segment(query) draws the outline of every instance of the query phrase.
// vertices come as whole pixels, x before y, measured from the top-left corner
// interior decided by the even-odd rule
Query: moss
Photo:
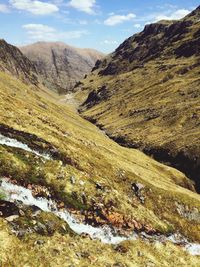
[[[26,236],[31,234],[30,233],[30,232],[34,232],[40,235],[45,236],[52,236],[55,232],[65,235],[76,236],[76,235],[70,228],[66,222],[59,218],[55,215],[51,213],[41,211],[37,216],[32,217],[32,212],[31,208],[29,209],[25,209],[24,211],[24,215],[19,217],[20,218],[15,219],[14,224],[15,225],[17,225],[17,231],[24,233],[24,235],[22,235],[23,239],[29,238]]]
[[[4,200],[6,197],[5,193],[4,193],[0,191],[0,200]]]

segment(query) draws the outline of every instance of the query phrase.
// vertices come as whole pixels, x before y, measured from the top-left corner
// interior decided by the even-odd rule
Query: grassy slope
[[[114,138],[122,138],[127,145],[137,147],[148,150],[155,149],[165,149],[175,157],[180,151],[193,162],[193,170],[187,169],[186,164],[180,168],[189,175],[192,171],[199,186],[199,170],[200,140],[199,138],[200,132],[199,116],[200,112],[200,82],[199,78],[200,68],[198,55],[179,57],[175,55],[175,51],[183,44],[190,45],[186,52],[193,51],[195,46],[190,42],[199,36],[199,31],[200,23],[198,19],[190,26],[184,26],[180,23],[187,23],[198,18],[192,16],[180,22],[177,22],[178,28],[176,35],[169,38],[165,31],[148,35],[148,28],[143,32],[131,38],[128,44],[124,43],[124,47],[115,52],[107,58],[107,63],[95,71],[84,80],[82,82],[81,91],[77,92],[77,98],[82,103],[87,98],[88,92],[106,86],[104,94],[108,94],[108,98],[103,100],[91,107],[85,106],[83,109],[83,115],[88,118],[93,120],[105,129],[108,134]],[[158,45],[158,54],[146,59],[142,67],[134,67],[137,61],[129,61],[130,56],[134,57],[133,48],[138,45],[136,39],[146,44],[140,46],[135,50],[136,58],[139,50],[141,53],[147,53],[146,49],[155,43]],[[118,74],[110,75],[99,75],[99,72],[105,69],[111,64],[114,64],[117,72],[121,70]],[[152,26],[150,28],[163,27],[161,22],[160,26]],[[156,49],[149,48],[149,54]],[[159,46],[164,48],[159,52]],[[189,167],[189,159],[187,163]]]
[[[70,160],[70,164],[64,165],[61,161],[57,160],[45,163],[29,154],[16,149],[9,149],[0,145],[0,169],[1,175],[11,176],[16,179],[39,184],[49,185],[56,193],[58,197],[64,200],[66,204],[75,208],[87,209],[95,203],[103,203],[103,209],[112,203],[111,213],[117,212],[128,219],[134,219],[144,225],[148,225],[163,232],[169,232],[173,230],[178,230],[193,240],[200,240],[200,224],[196,221],[187,219],[177,214],[176,203],[180,203],[190,210],[195,208],[200,209],[200,196],[178,185],[189,186],[190,183],[184,175],[178,171],[160,164],[136,150],[121,147],[109,139],[96,127],[83,119],[71,108],[62,103],[51,93],[47,91],[28,86],[4,73],[0,73],[0,123],[5,124],[18,130],[34,134],[49,142],[56,147],[62,155],[62,159]],[[9,227],[1,220],[0,239],[2,243],[0,257],[5,266],[17,266],[28,261],[27,266],[36,266],[36,261],[43,261],[40,266],[54,266],[59,265],[68,266],[67,257],[69,261],[80,266],[104,266],[107,262],[109,267],[117,261],[123,262],[125,266],[144,266],[144,262],[151,260],[159,266],[158,262],[163,261],[162,266],[171,266],[171,253],[174,253],[174,265],[197,266],[198,258],[189,257],[181,250],[171,245],[159,246],[146,245],[139,241],[128,244],[128,252],[124,254],[115,251],[112,246],[104,245],[96,241],[95,246],[93,241],[79,237],[75,239],[67,235],[62,237],[57,234],[52,238],[44,237],[47,242],[42,249],[34,246],[34,237],[28,236],[25,242],[19,240],[10,233]],[[144,195],[146,199],[145,204],[141,204],[130,189],[133,181],[139,181],[145,185]],[[78,259],[74,255],[75,251],[81,251],[86,249],[94,260],[82,257]],[[104,192],[100,192],[96,189],[94,181],[101,183],[108,189]],[[77,182],[73,187],[70,182],[70,175],[76,176]],[[135,257],[137,250],[142,250],[146,256],[142,257]],[[81,196],[82,191],[86,194],[87,204],[82,203]],[[55,256],[51,251],[56,248],[60,251]],[[73,192],[77,192],[77,199],[72,199]],[[85,182],[84,186],[79,184],[80,179]],[[62,180],[58,179],[59,173],[63,176]],[[65,246],[70,242],[71,246]],[[23,251],[22,255],[17,252]],[[105,257],[100,257],[103,253]]]
[[[98,124],[102,125],[114,136],[119,136],[121,135],[133,140],[137,143],[156,145],[171,144],[181,148],[186,145],[192,149],[191,139],[195,141],[195,155],[199,155],[199,135],[200,131],[198,114],[200,109],[199,96],[195,97],[194,94],[198,95],[200,87],[198,75],[200,70],[200,66],[197,67],[183,76],[176,73],[180,70],[180,66],[193,64],[195,60],[190,59],[190,63],[188,60],[172,60],[165,62],[165,66],[176,65],[168,71],[159,70],[160,62],[147,63],[144,68],[135,70],[131,72],[115,76],[100,77],[94,74],[85,81],[85,88],[95,89],[105,83],[113,93],[111,98],[98,104],[84,112],[84,116],[90,117],[97,120]],[[168,81],[162,82],[166,77],[171,75],[174,73],[172,77]],[[152,114],[158,117],[148,120]],[[96,81],[93,83],[88,82],[91,78]]]

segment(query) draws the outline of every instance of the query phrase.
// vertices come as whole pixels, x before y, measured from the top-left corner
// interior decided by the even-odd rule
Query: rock
[[[19,212],[19,213],[21,216],[25,216],[25,212],[24,211],[20,209]]]
[[[59,180],[63,180],[65,177],[65,173],[62,172],[58,174],[57,179]]]
[[[95,183],[96,187],[96,189],[101,190],[105,189],[104,188],[100,183]]]
[[[54,222],[52,221],[48,221],[46,224],[46,229],[47,227],[48,234],[52,235],[55,231],[56,230],[55,227],[56,227]]]
[[[9,222],[13,222],[14,220],[19,218],[19,215],[11,215],[11,216],[4,218]]]
[[[116,248],[113,249],[116,249],[114,250],[120,253],[124,253],[123,254],[128,252],[128,248],[125,246],[121,244],[114,247]]]
[[[70,176],[70,181],[72,185],[73,183],[73,186],[76,182],[76,180],[74,176]]]
[[[108,221],[113,225],[118,227],[122,227],[124,223],[124,220],[123,215],[120,214],[116,212],[112,212],[114,213],[109,214],[106,216]]]
[[[33,244],[38,245],[42,245],[46,242],[43,240],[38,240]]]
[[[55,248],[53,250],[52,248],[52,253],[55,257],[56,256],[60,254],[60,250]]]
[[[64,202],[60,202],[57,206],[60,210],[61,209],[65,207],[65,203]]]
[[[41,234],[45,234],[46,230],[46,226],[43,224],[39,222],[38,221],[36,226],[34,226],[34,230],[38,233]]]
[[[137,254],[138,257],[142,257],[143,255],[144,254],[140,251],[138,251]]]
[[[26,235],[27,231],[25,230],[20,230],[16,232],[17,237],[22,238]]]
[[[85,194],[84,191],[81,195],[82,201],[85,206],[87,203],[87,199]]]
[[[104,85],[99,88],[90,92],[87,99],[86,100],[82,105],[83,106],[88,106],[86,107],[90,108],[95,105],[99,103],[99,102],[103,100],[107,100],[109,97],[108,91],[106,86]]]
[[[81,257],[84,258],[89,258],[90,254],[88,252],[84,251],[85,252],[81,252]]]
[[[143,196],[139,196],[139,199],[143,205],[145,202],[145,197]]]
[[[92,240],[91,236],[90,235],[86,233],[82,233],[80,236],[83,238],[88,238]]]
[[[139,183],[132,183],[132,188],[134,191],[134,192],[138,194],[145,186],[143,184]]]
[[[86,183],[85,182],[81,180],[80,180],[79,184],[82,186]]]
[[[13,215],[17,215],[19,214],[19,210],[15,203],[11,203],[7,201],[4,200],[0,200],[0,211],[3,217],[8,217]]]

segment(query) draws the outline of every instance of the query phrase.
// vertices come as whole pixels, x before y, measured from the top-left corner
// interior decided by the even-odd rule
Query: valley
[[[83,103],[79,108],[82,116],[91,121],[106,131],[107,135],[123,146],[140,149],[157,160],[174,167],[183,172],[195,182],[197,191],[200,190],[199,178],[200,174],[199,155],[199,138],[200,130],[199,117],[200,111],[199,92],[200,88],[199,79],[200,66],[199,61],[199,6],[194,12],[177,22],[164,21],[146,26],[142,32],[131,37],[118,47],[115,52],[107,57],[102,61],[98,61],[93,71],[82,83],[76,93],[76,97]],[[186,50],[187,44],[190,48]],[[191,54],[186,53],[190,50]]]
[[[200,123],[200,79],[200,53],[199,48],[200,6],[185,17],[175,21],[164,20],[146,25],[143,31],[128,38],[112,53],[105,56],[94,49],[78,49],[61,42],[40,42],[18,48],[9,44],[4,39],[0,41],[0,267],[23,266],[104,267],[165,267],[200,266]],[[41,24],[40,28],[50,29]],[[50,27],[51,36],[55,31]]]

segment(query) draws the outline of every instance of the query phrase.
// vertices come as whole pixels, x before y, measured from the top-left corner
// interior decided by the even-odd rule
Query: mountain
[[[0,40],[0,69],[1,71],[5,71],[9,73],[18,78],[20,78],[24,81],[28,83],[32,83],[36,85],[38,84],[37,73],[36,69],[33,63],[27,58],[22,53],[18,48],[9,44],[4,40]]]
[[[81,49],[69,46],[63,43],[59,42],[47,43],[49,42],[39,42],[37,43],[22,47],[20,49],[34,64],[40,77],[43,84],[49,88],[59,92],[60,93],[65,93],[71,90],[77,82],[81,79],[88,73],[89,73],[94,66],[97,60],[102,58],[104,56],[102,53],[92,49]]]
[[[196,183],[196,188],[200,193],[200,80],[199,76],[200,72],[200,7],[199,7],[183,19],[176,21],[162,21],[145,26],[143,31],[127,39],[111,54],[101,61],[97,62],[92,72],[86,79],[82,80],[76,94],[78,99],[82,99],[83,105],[79,108],[83,116],[101,127],[111,137],[119,143],[125,146],[139,149],[159,160],[182,171]]]
[[[104,132],[80,116],[72,106],[60,100],[60,96],[40,85],[26,84],[23,76],[19,75],[19,79],[8,70],[12,59],[14,69],[18,69],[18,63],[13,55],[13,49],[9,52],[5,50],[3,54],[7,53],[7,58],[4,62],[4,70],[0,72],[0,226],[0,257],[2,266],[39,266],[80,266],[133,266],[139,267],[148,266],[199,266],[198,250],[200,239],[200,196],[195,192],[192,182],[180,171],[160,163],[147,156],[139,150],[122,147],[106,136]]]

